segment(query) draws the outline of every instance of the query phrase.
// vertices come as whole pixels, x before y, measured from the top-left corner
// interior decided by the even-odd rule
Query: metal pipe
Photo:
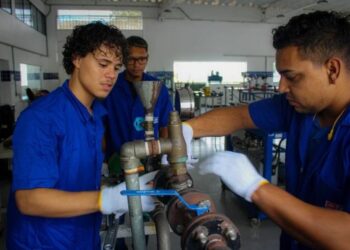
[[[171,150],[171,141],[167,139],[159,141],[141,141],[143,140],[129,142],[124,144],[121,149],[121,160],[125,175],[126,188],[130,190],[140,190],[138,173],[142,165],[138,159],[150,155],[154,155],[162,153],[162,149],[168,152]],[[135,250],[145,250],[146,248],[145,236],[142,210],[141,199],[138,195],[134,197],[128,197],[129,213],[130,217],[132,234],[133,244]]]
[[[144,129],[145,127],[145,140],[147,141],[154,140],[154,129],[153,125],[154,119],[153,113],[147,113],[145,116]]]
[[[159,203],[156,208],[152,216],[156,226],[157,244],[157,249],[160,250],[169,250],[171,249],[170,242],[170,233],[169,226],[166,215],[163,203]]]
[[[136,250],[146,250],[146,245],[144,228],[143,215],[141,203],[141,197],[135,197],[128,197],[129,215],[130,215],[131,227],[132,234],[133,248]],[[139,190],[140,188],[138,174],[138,168],[141,164],[138,158],[133,156],[128,158],[123,158],[123,155],[121,158],[125,174],[126,189]]]
[[[186,144],[182,132],[182,123],[179,114],[176,112],[171,112],[168,126],[169,134],[169,139],[138,141],[134,141],[126,143],[122,146],[121,153],[121,160],[125,175],[126,184],[127,190],[139,190],[139,178],[138,174],[140,169],[141,164],[139,159],[152,155],[157,155],[161,153],[168,153],[168,159],[170,164],[168,178],[172,178],[171,188],[182,190],[182,186],[188,188],[188,181],[190,180],[192,185],[192,180],[189,179],[186,166],[187,155]],[[129,196],[128,200],[132,234],[133,248],[137,250],[145,250],[146,248],[144,225],[142,211],[141,200],[139,196]],[[163,207],[155,214],[154,219],[156,224],[158,248],[162,250],[166,250],[170,249],[169,230],[166,216]],[[201,202],[208,198],[198,200]]]
[[[116,245],[116,239],[118,229],[119,221],[116,217],[115,219],[114,216],[110,216],[110,214],[107,218],[108,229],[104,238],[103,246],[103,250],[114,250]]]
[[[121,149],[121,158],[123,158],[126,160],[131,157],[135,157],[140,159],[151,155],[157,155],[163,153],[167,153],[171,152],[172,148],[172,143],[170,139],[162,139],[158,140],[146,141],[140,140],[124,143]]]
[[[168,160],[170,164],[170,166],[174,175],[182,175],[187,173],[186,162],[187,158],[187,154],[186,145],[182,132],[182,123],[179,115],[178,112],[174,111],[170,113],[169,126],[168,124],[169,136],[170,140],[172,144],[172,149],[169,155],[168,156]]]
[[[171,152],[172,148],[172,143],[170,139],[159,138],[161,139],[159,139],[160,147],[160,151],[162,154],[166,154]]]

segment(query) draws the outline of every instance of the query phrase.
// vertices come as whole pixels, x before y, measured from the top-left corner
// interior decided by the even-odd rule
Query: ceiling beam
[[[161,4],[159,5],[158,12],[158,20],[162,21],[164,17],[164,13],[171,10],[171,8],[175,7],[177,4],[177,0],[163,0]]]

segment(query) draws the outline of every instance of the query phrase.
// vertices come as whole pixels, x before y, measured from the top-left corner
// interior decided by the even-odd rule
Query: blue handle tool
[[[188,209],[193,210],[196,212],[197,216],[199,216],[209,211],[209,206],[203,205],[205,206],[200,206],[187,203],[183,198],[176,190],[169,189],[152,189],[150,190],[125,190],[121,191],[122,196],[123,195],[130,196],[176,196]]]

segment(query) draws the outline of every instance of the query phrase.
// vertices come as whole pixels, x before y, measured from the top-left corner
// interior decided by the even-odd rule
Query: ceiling
[[[90,7],[116,9],[120,8],[127,9],[142,9],[145,18],[156,18],[161,21],[173,19],[199,20],[237,22],[282,23],[286,21],[292,16],[317,10],[331,10],[343,12],[350,15],[350,0],[42,0],[46,5],[53,6],[62,6],[66,5],[70,6],[81,7],[85,6]]]

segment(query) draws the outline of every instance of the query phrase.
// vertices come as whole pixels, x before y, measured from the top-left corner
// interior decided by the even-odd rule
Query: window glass
[[[222,79],[221,84],[240,84],[243,80],[242,72],[247,72],[247,62],[210,62],[174,62],[174,82],[181,83],[200,83],[204,84],[208,83],[208,77],[212,75],[217,75],[223,78]]]
[[[12,13],[11,4],[11,0],[0,0],[0,8],[5,11],[11,14]]]
[[[34,7],[36,6],[31,5],[32,22],[32,27],[36,30],[38,30],[38,20],[37,16],[38,14],[38,10]]]
[[[126,10],[120,11],[98,10],[58,10],[57,17],[57,30],[73,29],[77,25],[83,25],[95,21],[101,21],[116,26],[122,30],[142,30],[143,28],[142,11],[130,11]]]
[[[280,75],[276,68],[276,64],[274,61],[273,66],[273,83],[278,84],[280,80]]]
[[[23,22],[24,22],[24,7],[23,0],[15,0],[15,14],[17,18]]]
[[[22,97],[24,100],[28,99],[26,88],[30,88],[33,93],[34,93],[38,92],[41,88],[41,86],[40,67],[38,66],[26,64],[20,64],[20,68]]]
[[[30,26],[33,26],[32,19],[31,7],[29,2],[28,0],[24,0],[23,4],[24,8],[23,7],[24,15],[24,23],[25,23]]]

